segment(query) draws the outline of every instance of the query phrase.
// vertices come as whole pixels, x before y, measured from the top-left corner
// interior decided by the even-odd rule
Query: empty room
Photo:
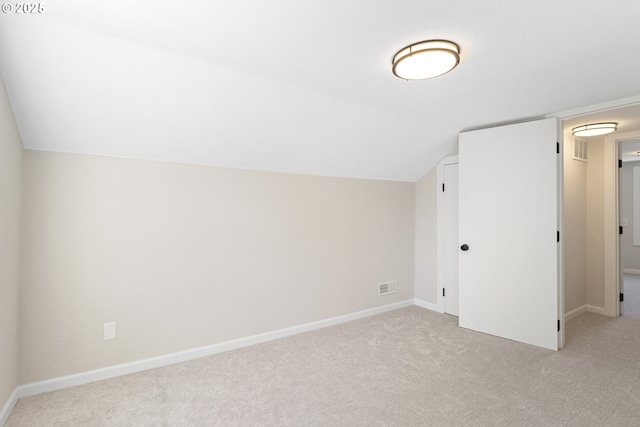
[[[640,425],[640,64],[635,55],[640,38],[639,1],[408,1],[402,2],[196,1],[183,4],[137,0],[102,2],[62,0],[40,3],[4,2],[0,14],[0,426],[385,426]]]

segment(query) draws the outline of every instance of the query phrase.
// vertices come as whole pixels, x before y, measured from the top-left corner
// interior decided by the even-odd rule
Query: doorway
[[[458,259],[458,215],[458,156],[448,156],[438,163],[437,168],[438,195],[437,199],[438,211],[438,227],[437,231],[438,251],[438,310],[454,316],[459,316],[458,274],[459,270]]]
[[[592,180],[585,182],[584,198],[589,200],[584,202],[589,221],[571,212],[571,205],[565,198],[565,220],[567,244],[565,285],[566,297],[565,315],[566,321],[585,312],[591,312],[617,318],[622,313],[623,307],[621,296],[624,291],[624,277],[622,266],[623,249],[621,245],[626,233],[631,233],[631,227],[623,225],[624,216],[620,205],[621,199],[622,183],[619,175],[620,169],[620,153],[619,148],[625,140],[640,139],[640,105],[636,99],[635,103],[617,108],[597,109],[599,108],[585,109],[578,114],[557,114],[564,119],[565,147],[565,176],[571,178],[572,171],[580,164],[571,158],[574,150],[574,138],[570,129],[581,124],[601,122],[615,122],[619,123],[617,132],[604,136],[588,138],[589,168],[595,168],[596,173],[584,175]],[[571,234],[571,226],[582,226],[579,221],[584,221],[583,236]],[[579,191],[566,179],[565,196]],[[581,255],[584,259],[576,261]],[[580,246],[585,253],[580,253]],[[628,217],[626,222],[631,223]],[[581,237],[583,242],[579,243]]]
[[[638,138],[626,139],[617,141],[621,166],[619,170],[619,211],[621,235],[619,249],[620,253],[621,275],[620,292],[623,296],[620,303],[620,314],[629,315],[640,315],[640,133]]]
[[[618,172],[617,150],[610,147],[617,147],[617,141],[622,138],[635,137],[640,138],[640,96],[626,104],[618,103],[623,107],[617,108],[613,105],[588,107],[563,113],[558,113],[547,116],[564,119],[565,143],[572,142],[571,127],[584,123],[603,121],[619,121],[621,125],[616,133],[606,137],[602,155],[604,175],[601,181],[601,193],[604,199],[602,215],[603,225],[598,228],[604,229],[600,242],[602,266],[600,281],[601,288],[599,292],[602,300],[600,304],[587,304],[586,300],[573,314],[577,315],[583,312],[590,311],[611,316],[617,316],[620,310],[619,291],[622,286],[623,275],[621,270],[618,228],[619,219],[618,212]],[[438,220],[438,253],[437,270],[438,277],[437,300],[438,311],[445,312],[446,287],[444,281],[445,250],[444,245],[444,225]],[[443,160],[438,166],[438,218],[444,218],[444,200],[441,188],[444,177],[444,165],[448,162],[458,163],[457,156],[452,156]],[[565,317],[571,310],[564,310]],[[577,120],[572,124],[573,119]],[[630,137],[629,132],[633,133]]]

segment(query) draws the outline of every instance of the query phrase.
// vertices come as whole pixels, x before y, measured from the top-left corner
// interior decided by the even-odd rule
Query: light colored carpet
[[[189,362],[21,399],[8,419],[7,427],[30,426],[409,426],[640,426],[640,316],[624,316],[615,320],[587,312],[567,324],[567,347],[558,353],[458,328],[457,318],[416,307],[411,307],[376,316]]]

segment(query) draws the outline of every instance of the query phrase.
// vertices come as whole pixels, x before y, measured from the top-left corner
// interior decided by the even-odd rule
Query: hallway
[[[623,315],[627,315],[640,316],[640,275],[630,274],[624,273],[624,300]]]

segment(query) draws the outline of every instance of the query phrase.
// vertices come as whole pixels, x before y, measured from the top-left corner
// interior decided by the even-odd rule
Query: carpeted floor
[[[416,307],[411,307],[373,317],[193,361],[22,399],[17,404],[7,422],[6,427],[29,426],[393,426],[640,426],[640,316],[626,315],[616,319],[585,313],[567,324],[567,345],[561,352],[554,352],[458,328],[457,318]]]

